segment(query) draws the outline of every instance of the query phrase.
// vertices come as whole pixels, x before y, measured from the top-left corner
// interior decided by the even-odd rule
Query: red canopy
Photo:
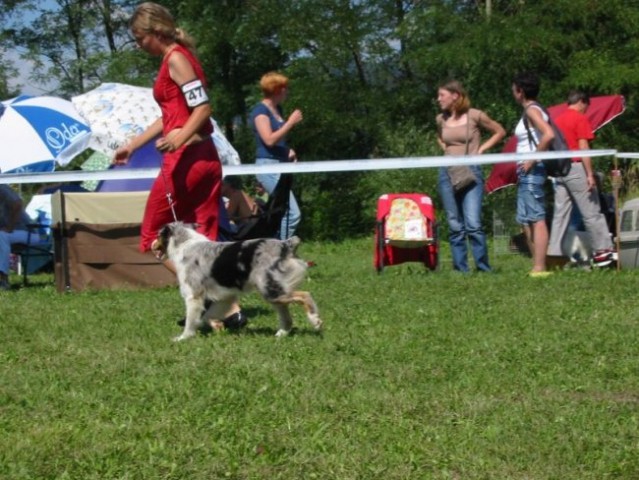
[[[586,114],[592,126],[595,131],[605,125],[619,115],[625,110],[625,100],[623,96],[619,95],[591,97],[591,102]],[[516,162],[510,162],[495,164],[485,184],[485,189],[487,193],[492,193],[500,189],[517,183]],[[569,107],[565,103],[547,108],[552,118],[556,117]],[[516,136],[511,136],[506,143],[501,153],[515,152],[516,148]]]

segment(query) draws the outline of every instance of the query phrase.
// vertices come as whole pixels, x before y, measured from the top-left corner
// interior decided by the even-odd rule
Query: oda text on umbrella
[[[68,125],[66,123],[62,123],[59,127],[48,127],[45,132],[46,141],[50,148],[57,152],[61,151],[68,145],[72,143],[74,139],[86,133],[81,124],[75,123]]]

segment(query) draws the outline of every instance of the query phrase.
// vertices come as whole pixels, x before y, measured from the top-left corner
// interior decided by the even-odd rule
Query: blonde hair
[[[264,96],[269,98],[281,92],[283,89],[288,87],[289,79],[285,76],[279,73],[275,72],[268,72],[261,77],[260,83],[260,87]]]
[[[158,4],[151,2],[144,2],[137,7],[129,22],[129,28],[133,31],[137,31],[147,33],[153,33],[169,40],[174,41],[192,51],[195,51],[195,41],[185,32],[176,26],[176,22],[168,9]]]
[[[469,97],[460,81],[454,80],[450,80],[440,85],[438,89],[444,89],[451,93],[456,93],[458,97],[451,107],[449,113],[454,114],[462,114],[467,113],[471,106],[471,103]]]

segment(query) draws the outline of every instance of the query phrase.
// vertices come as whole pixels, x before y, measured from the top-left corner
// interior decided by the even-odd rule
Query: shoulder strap
[[[537,106],[550,118],[547,112],[543,106],[537,102],[533,102],[525,107],[522,114],[522,120],[527,132],[529,143],[532,146],[537,147],[537,143],[534,138],[531,131],[526,113],[527,109],[533,106]]]
[[[470,131],[470,123],[471,119],[470,114],[470,109],[467,113],[466,134],[465,151],[465,155],[468,155],[469,151]]]
[[[531,106],[535,105],[545,114],[548,119],[547,122],[550,126],[554,133],[556,138],[558,137],[560,141],[563,145],[567,145],[565,138],[562,131],[556,125],[549,112],[544,106],[537,102],[532,102],[529,106],[524,109],[523,120],[528,134],[529,140],[536,148],[536,143],[533,138],[529,126],[527,117],[525,113],[527,109]]]

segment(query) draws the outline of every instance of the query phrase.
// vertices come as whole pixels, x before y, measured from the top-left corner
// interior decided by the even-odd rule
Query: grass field
[[[445,251],[441,270],[431,274],[415,263],[387,268],[381,276],[372,269],[372,239],[333,244],[302,244],[301,256],[316,263],[306,284],[319,304],[326,330],[320,335],[312,331],[299,308],[294,310],[297,328],[292,336],[277,340],[275,314],[253,294],[242,302],[252,321],[244,333],[203,336],[178,344],[172,343],[183,308],[177,289],[56,294],[50,275],[37,276],[31,287],[0,294],[1,337],[0,346],[0,478],[7,479],[628,479],[639,478],[639,439],[638,270],[562,271],[546,279],[528,279],[529,259],[507,255],[494,258],[495,274],[460,275],[452,272]]]

